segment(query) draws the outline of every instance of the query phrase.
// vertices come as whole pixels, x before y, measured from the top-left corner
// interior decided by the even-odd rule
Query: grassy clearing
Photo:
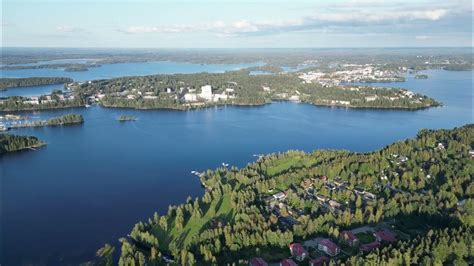
[[[266,172],[268,176],[274,176],[288,170],[288,169],[292,168],[296,168],[309,167],[314,164],[317,160],[315,158],[308,156],[292,156],[294,157],[290,157],[275,161],[274,165],[266,169]]]
[[[212,218],[217,218],[228,223],[233,217],[233,212],[231,205],[230,195],[225,195],[219,200],[214,200],[207,208],[205,213],[200,219],[193,216],[188,218],[183,229],[178,231],[174,223],[174,219],[168,219],[168,230],[165,231],[158,227],[153,228],[151,232],[158,237],[160,249],[165,251],[169,251],[170,244],[174,243],[178,247],[188,244],[192,237],[198,235],[202,230],[207,229]]]

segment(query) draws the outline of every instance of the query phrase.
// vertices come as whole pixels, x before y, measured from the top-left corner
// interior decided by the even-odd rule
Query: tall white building
[[[212,95],[212,89],[211,85],[206,85],[201,87],[201,92],[200,97],[205,99],[208,100],[212,100],[213,93]]]

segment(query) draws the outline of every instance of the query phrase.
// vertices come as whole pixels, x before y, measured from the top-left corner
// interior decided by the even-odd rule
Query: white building
[[[147,95],[143,96],[143,99],[154,100],[154,99],[158,99],[158,96],[150,95]]]
[[[221,94],[215,94],[212,96],[212,100],[215,102],[218,102],[220,100],[227,100],[228,98],[229,97],[225,94],[223,93]]]
[[[206,85],[201,87],[201,92],[200,97],[207,100],[212,100],[212,95],[213,97],[212,90],[212,89],[211,85]]]
[[[184,96],[184,100],[187,102],[192,102],[197,101],[197,94],[193,93],[186,93]]]

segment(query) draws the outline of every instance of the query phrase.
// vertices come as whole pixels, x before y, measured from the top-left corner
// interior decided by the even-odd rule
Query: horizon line
[[[269,49],[281,50],[284,49],[444,49],[454,49],[466,49],[468,48],[473,49],[474,45],[472,46],[372,46],[350,47],[343,47],[345,46],[337,47],[243,47],[239,48],[233,47],[112,47],[97,47],[93,46],[83,47],[52,46],[0,46],[0,49],[22,49],[20,48],[29,49],[164,49],[171,50],[169,49],[180,50],[204,50],[202,49],[210,50],[214,49],[225,50],[232,50]]]

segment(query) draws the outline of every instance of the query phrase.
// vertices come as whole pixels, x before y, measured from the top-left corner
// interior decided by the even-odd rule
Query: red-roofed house
[[[395,238],[394,234],[387,230],[382,230],[375,232],[374,235],[377,241],[380,242],[387,242],[391,243],[396,242],[396,238]]]
[[[375,241],[367,244],[365,244],[360,246],[360,250],[363,252],[369,252],[380,247],[380,243]]]
[[[291,259],[285,259],[280,262],[280,266],[297,266],[297,264]]]
[[[349,246],[353,246],[357,245],[359,240],[358,239],[353,233],[352,231],[342,231],[340,234],[341,237],[343,241],[345,241]]]
[[[307,251],[304,248],[300,243],[291,243],[289,247],[292,255],[295,259],[299,261],[303,261],[308,255]]]
[[[327,254],[331,256],[334,256],[340,253],[340,250],[338,246],[330,240],[328,239],[322,239],[318,244],[318,248],[320,251],[324,251]]]
[[[254,258],[252,258],[249,262],[249,266],[268,266],[268,265],[262,258],[258,257]]]
[[[312,266],[329,265],[330,259],[328,257],[324,256],[320,257],[319,258],[310,260],[309,265]]]

